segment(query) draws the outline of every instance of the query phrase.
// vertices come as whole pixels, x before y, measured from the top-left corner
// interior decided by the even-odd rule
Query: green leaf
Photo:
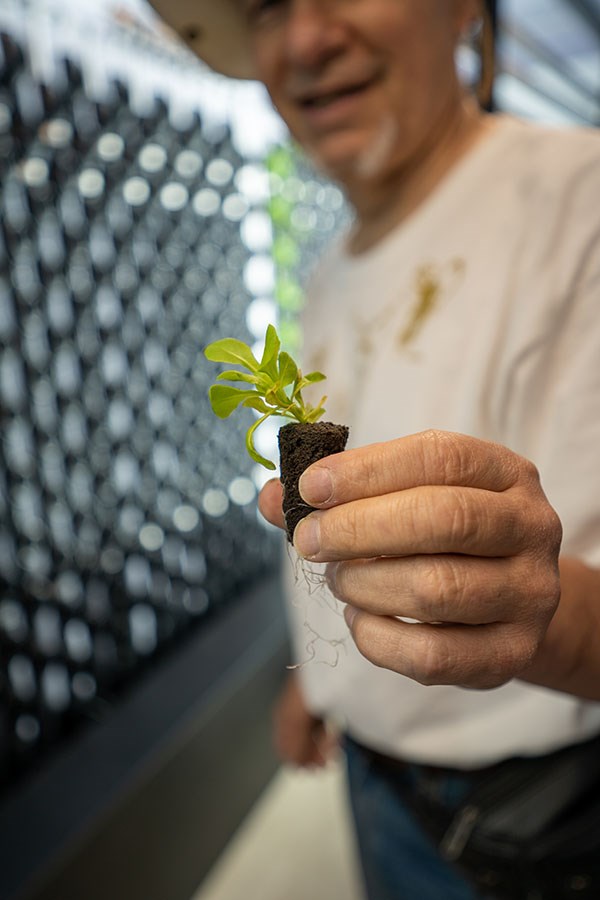
[[[314,372],[300,378],[293,388],[292,399],[301,398],[301,391],[306,387],[313,383],[325,380],[327,377],[318,372]]]
[[[317,407],[312,408],[308,408],[306,413],[304,417],[304,421],[308,423],[313,423],[319,420],[325,411],[324,404],[327,399],[325,395],[321,400]]]
[[[283,389],[275,385],[274,387],[265,393],[265,398],[268,404],[269,402],[273,407],[277,407],[283,410],[287,409],[292,402]]]
[[[248,346],[241,341],[231,338],[225,338],[209,344],[204,351],[206,358],[210,361],[241,365],[253,372],[258,371],[259,365],[252,352]]]
[[[256,395],[249,398],[243,402],[243,406],[253,409],[261,413],[272,415],[278,412],[270,406],[268,406],[260,396]]]
[[[222,385],[213,385],[209,390],[209,397],[212,408],[215,414],[221,418],[226,418],[242,403],[246,400],[252,398],[256,395],[255,391],[246,391],[235,388]]]
[[[308,383],[316,383],[321,381],[326,380],[326,376],[320,372],[316,371],[303,376],[304,380]]]
[[[279,356],[278,367],[278,381],[282,388],[293,383],[298,376],[299,371],[297,365],[290,355],[286,352],[282,351]]]
[[[238,382],[243,382],[258,385],[260,381],[260,377],[256,375],[235,370],[228,370],[221,373],[217,376],[217,380],[220,381],[224,380]]]
[[[276,466],[274,463],[261,456],[257,451],[254,445],[254,434],[256,430],[271,414],[271,411],[257,420],[248,430],[246,436],[246,449],[251,458],[256,462],[262,465],[269,470],[275,470]]]
[[[277,377],[277,370],[276,365],[280,347],[280,340],[276,330],[271,323],[267,328],[265,339],[265,344],[263,353],[259,368],[261,372],[265,372],[273,379]]]

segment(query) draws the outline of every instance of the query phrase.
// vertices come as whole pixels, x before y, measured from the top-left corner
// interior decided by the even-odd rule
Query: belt
[[[506,759],[487,766],[480,766],[467,769],[429,764],[425,764],[392,756],[371,748],[357,741],[346,733],[345,741],[366,758],[374,769],[390,775],[411,774],[424,781],[436,781],[453,777],[472,777],[474,781],[491,774],[500,767],[504,768],[507,763]]]

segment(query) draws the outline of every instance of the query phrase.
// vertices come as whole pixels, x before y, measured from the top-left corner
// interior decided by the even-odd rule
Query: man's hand
[[[276,750],[282,762],[301,767],[324,767],[332,756],[337,746],[337,741],[328,730],[322,719],[312,714],[306,706],[297,677],[293,672],[288,678],[276,705],[274,713],[274,741]]]
[[[431,431],[334,455],[311,466],[300,479],[302,499],[319,510],[300,522],[294,534],[295,548],[308,560],[327,563],[326,578],[334,595],[347,604],[345,615],[358,650],[370,661],[426,684],[452,684],[474,688],[494,688],[528,668],[539,649],[560,597],[558,558],[562,532],[559,520],[543,493],[534,465],[502,446],[455,433]],[[273,523],[281,526],[281,486],[270,481],[261,492],[261,512]],[[413,618],[417,623],[403,621],[397,617]]]

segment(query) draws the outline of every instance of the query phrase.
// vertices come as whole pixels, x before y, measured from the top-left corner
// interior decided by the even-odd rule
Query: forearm
[[[563,557],[560,563],[561,585],[561,597],[559,605],[547,631],[545,638],[532,664],[521,676],[522,680],[589,699],[600,700],[600,570],[593,569],[576,559]]]

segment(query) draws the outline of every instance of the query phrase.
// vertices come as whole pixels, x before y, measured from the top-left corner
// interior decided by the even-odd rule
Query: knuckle
[[[341,516],[341,520],[339,524],[339,538],[344,547],[350,548],[355,546],[360,534],[364,530],[363,517],[360,505],[351,503],[346,505],[345,514]]]
[[[459,610],[463,606],[465,594],[465,585],[451,562],[441,557],[425,557],[422,563],[418,586],[418,600],[422,606],[423,619],[427,621],[455,621]]]
[[[562,542],[563,532],[562,523],[557,513],[551,505],[547,503],[542,520],[542,528],[546,541],[549,550],[554,553],[558,553]]]
[[[561,591],[560,577],[558,569],[550,569],[546,566],[541,566],[530,595],[535,597],[536,601],[533,607],[532,618],[534,624],[546,626],[556,610],[560,599]]]
[[[425,686],[444,684],[457,684],[474,689],[489,690],[504,684],[528,667],[533,659],[537,646],[533,629],[505,629],[502,638],[498,632],[495,640],[490,637],[485,642],[485,652],[474,646],[470,653],[460,652],[459,644],[448,634],[438,635],[432,634],[422,642],[416,679]]]
[[[543,490],[539,473],[536,467],[531,461],[521,458],[521,464],[523,473],[522,486],[526,495],[520,498],[520,506],[530,522],[534,522],[536,526],[536,532],[543,536],[549,545],[559,546],[562,539],[562,523],[557,513],[548,500]]]
[[[448,683],[449,679],[449,673],[452,667],[452,661],[447,642],[438,640],[438,636],[432,627],[422,632],[418,660],[414,677],[417,681],[425,686]]]
[[[514,500],[514,498],[504,495],[496,496],[494,507],[488,511],[488,515],[495,517],[490,523],[490,531],[495,537],[498,548],[503,550],[508,555],[515,555],[520,552],[531,536],[531,528],[529,512],[527,506]]]
[[[543,560],[547,567],[548,562],[557,563],[563,534],[561,521],[554,509],[546,502],[536,509],[534,514],[530,508],[528,517],[530,524],[527,534],[531,548],[535,556]]]
[[[425,466],[433,465],[436,471],[443,473],[444,484],[458,484],[462,483],[465,466],[465,453],[459,442],[458,436],[452,433],[434,429],[429,429],[422,433],[423,443],[422,443]]]
[[[505,649],[502,667],[506,673],[506,678],[514,677],[527,668],[532,662],[538,647],[539,642],[533,628],[524,630],[522,629],[516,632],[511,632],[507,637],[504,646]]]
[[[504,623],[514,623],[515,627],[533,629],[533,634],[546,627],[558,604],[560,597],[560,578],[557,566],[549,565],[546,560],[528,555],[522,555],[509,562],[502,584],[503,607],[506,613]]]
[[[357,504],[349,503],[328,511],[323,516],[321,520],[321,538],[322,550],[327,552],[352,550],[357,545],[357,541],[362,529],[361,521],[362,517],[357,508]]]
[[[481,689],[492,689],[506,683],[520,674],[531,664],[538,646],[535,629],[531,628],[524,629],[521,625],[519,628],[504,628],[494,641],[490,641],[487,647],[485,662],[477,676],[472,682],[472,686]]]
[[[540,474],[538,468],[532,460],[522,456],[516,456],[518,467],[519,479],[523,482],[536,487],[540,485]]]
[[[458,541],[461,547],[467,548],[476,545],[488,515],[486,509],[479,504],[474,503],[471,495],[467,496],[459,492],[454,492],[448,499],[446,521],[451,545]]]

